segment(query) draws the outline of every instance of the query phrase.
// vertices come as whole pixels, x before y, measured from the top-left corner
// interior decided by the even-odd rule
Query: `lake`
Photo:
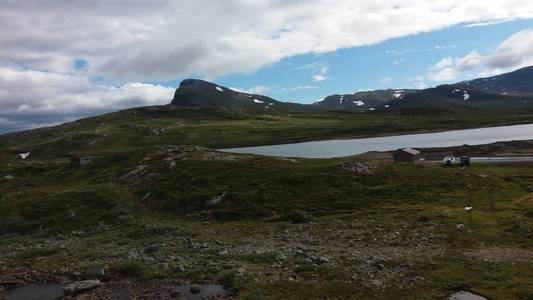
[[[387,151],[410,147],[415,148],[447,147],[458,146],[466,144],[471,145],[480,145],[503,141],[524,140],[533,140],[533,124],[520,125],[493,127],[437,132],[432,133],[414,134],[354,139],[337,139],[298,143],[264,146],[218,149],[225,152],[287,157],[316,158],[329,158],[349,156],[360,154],[371,151]]]

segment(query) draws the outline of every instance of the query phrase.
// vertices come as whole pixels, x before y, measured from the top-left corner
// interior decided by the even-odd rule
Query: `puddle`
[[[62,286],[59,284],[52,284],[31,284],[7,290],[3,296],[7,300],[55,300],[61,298],[63,295]]]
[[[460,291],[451,295],[448,299],[451,300],[486,300],[488,299],[484,297],[467,291]]]
[[[227,297],[231,295],[231,292],[223,287],[222,285],[209,284],[197,285],[193,285],[200,287],[200,292],[194,295],[191,291],[191,284],[185,284],[177,286],[177,290],[181,292],[181,297],[186,300],[194,300],[211,299],[210,297],[216,296],[217,297]]]

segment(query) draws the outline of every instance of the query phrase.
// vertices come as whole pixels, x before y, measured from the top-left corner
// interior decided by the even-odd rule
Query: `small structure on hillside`
[[[94,160],[94,157],[88,156],[83,156],[75,155],[71,157],[70,161],[72,166],[82,166],[91,164]]]
[[[410,148],[406,148],[404,149],[400,149],[393,153],[393,158],[395,162],[414,162],[420,160],[420,156],[421,152],[415,149]]]
[[[470,167],[471,163],[471,157],[467,156],[463,156],[460,158],[461,166],[464,167]]]

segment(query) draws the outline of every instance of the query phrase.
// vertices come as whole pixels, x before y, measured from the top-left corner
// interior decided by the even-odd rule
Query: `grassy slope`
[[[0,149],[10,149],[31,151],[49,157],[55,157],[72,152],[120,151],[125,149],[142,148],[151,145],[178,144],[192,144],[216,148],[271,144],[332,138],[365,136],[383,134],[490,126],[533,122],[533,112],[527,110],[521,111],[509,111],[504,115],[495,111],[466,110],[460,113],[453,111],[437,111],[430,114],[426,112],[404,111],[396,113],[320,112],[257,112],[251,111],[201,108],[193,109],[163,106],[157,107],[138,108],[86,119],[52,128],[36,130],[0,137]]]
[[[322,134],[357,135],[386,131],[486,124],[488,115],[457,116],[453,123],[444,123],[450,115],[413,117],[323,113],[314,115],[280,114],[266,116],[216,110],[192,110],[165,109],[140,109],[85,120],[57,128],[35,131],[5,142],[1,149],[0,178],[10,173],[15,179],[0,179],[0,265],[27,265],[33,268],[50,271],[64,268],[77,270],[94,261],[108,264],[113,272],[152,277],[219,279],[237,288],[242,299],[317,298],[376,298],[441,299],[451,290],[468,288],[496,299],[524,299],[533,296],[532,256],[533,206],[531,166],[476,166],[467,170],[449,169],[428,165],[408,165],[372,162],[372,174],[360,174],[342,168],[341,164],[355,159],[293,160],[221,154],[203,148],[158,146],[164,144],[199,144],[218,147],[317,138]],[[81,152],[98,154],[95,164],[80,168],[69,166],[68,153]],[[299,246],[316,257],[326,256],[330,263],[317,263],[296,251]],[[528,120],[528,115],[510,115],[504,119],[490,119],[491,123]],[[32,150],[32,155],[28,161],[17,160],[12,154],[23,149]],[[226,191],[225,201],[214,207],[207,206],[206,201]],[[186,273],[176,273],[161,262],[172,265],[179,263],[186,266]],[[123,176],[145,165],[138,175]],[[457,231],[455,225],[464,223],[467,230]],[[242,276],[235,276],[235,269],[246,269]],[[169,128],[158,136],[151,131]],[[463,210],[469,205],[475,208],[471,213]],[[217,254],[227,248],[229,254]]]

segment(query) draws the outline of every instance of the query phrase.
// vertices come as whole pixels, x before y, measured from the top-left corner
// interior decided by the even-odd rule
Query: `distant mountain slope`
[[[386,109],[391,110],[415,110],[419,112],[430,112],[436,110],[444,110],[453,111],[469,109],[496,110],[506,111],[520,109],[533,109],[533,97],[525,95],[493,93],[462,83],[459,84],[443,85],[423,90],[407,95],[401,99],[392,100],[380,106],[378,109],[382,110]]]
[[[205,81],[196,79],[186,79],[181,82],[179,87],[176,91],[170,105],[189,107],[220,107],[237,108],[274,110],[283,109],[303,109],[305,105],[293,103],[281,102],[265,96],[260,95],[243,93]]]
[[[314,103],[315,106],[323,109],[334,110],[363,110],[372,109],[392,100],[403,98],[406,95],[416,92],[418,90],[398,90],[389,89],[383,90],[367,91],[341,95],[337,94],[328,96],[322,100]]]
[[[488,92],[499,93],[505,95],[510,94],[533,93],[533,66],[529,66],[512,72],[490,77],[471,80],[459,83],[460,85],[464,85],[479,89]]]
[[[335,94],[326,97],[322,100],[309,105],[287,102],[282,102],[263,95],[250,94],[237,91],[205,81],[196,79],[187,79],[182,81],[174,96],[171,104],[175,106],[192,107],[220,107],[265,110],[287,111],[291,110],[304,111],[356,111],[391,110],[395,111],[404,109],[423,112],[433,109],[446,110],[453,110],[470,108],[495,110],[502,109],[528,109],[533,107],[533,66],[496,76],[471,80],[422,90],[408,89],[391,89],[359,92],[351,94]]]

